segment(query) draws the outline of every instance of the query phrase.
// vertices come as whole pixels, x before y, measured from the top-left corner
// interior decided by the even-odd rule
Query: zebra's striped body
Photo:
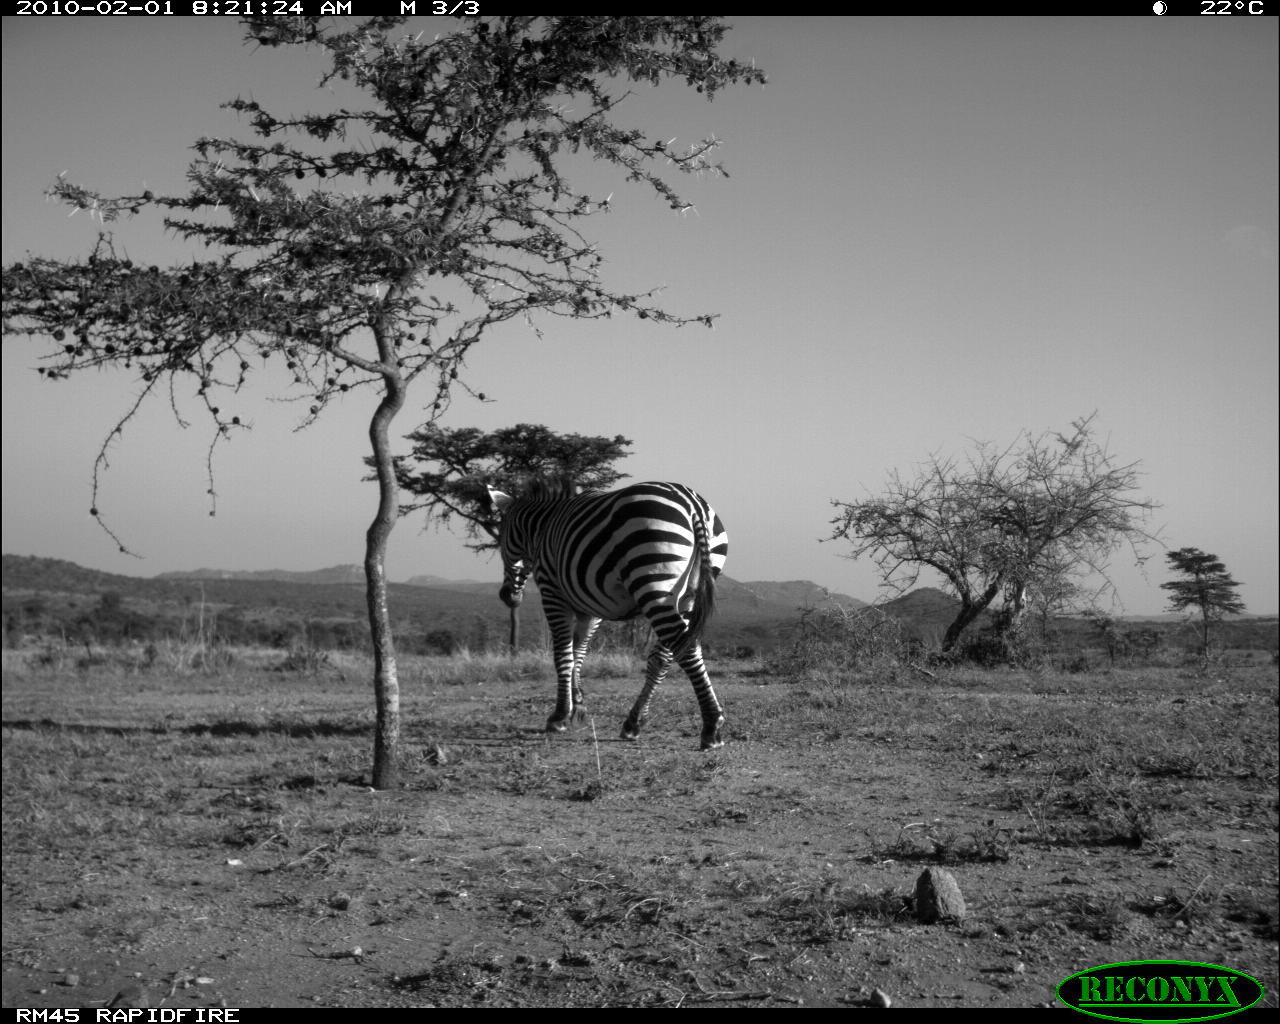
[[[715,580],[725,564],[728,537],[710,504],[690,488],[674,483],[648,482],[607,493],[574,494],[563,484],[538,483],[520,499],[490,490],[491,503],[504,514],[498,540],[505,570],[500,597],[511,608],[519,603],[529,575],[537,581],[551,634],[558,680],[557,707],[547,723],[547,731],[562,731],[571,720],[582,716],[581,666],[589,643],[601,620],[623,620],[643,614],[654,629],[655,643],[648,657],[644,685],[622,729],[623,738],[636,739],[653,694],[674,659],[688,675],[698,699],[703,720],[701,748],[720,747],[724,719],[703,661],[700,634],[713,606]]]

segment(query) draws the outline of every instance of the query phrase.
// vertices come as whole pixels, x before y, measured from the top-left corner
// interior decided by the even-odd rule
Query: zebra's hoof
[[[567,728],[565,719],[552,717],[548,720],[545,727],[545,731],[549,733],[554,733],[565,732]]]
[[[620,735],[622,739],[635,742],[639,737],[639,730],[638,726],[633,725],[626,723],[622,728]]]
[[[704,727],[701,739],[700,750],[706,750],[714,749],[724,746],[724,741],[720,733],[725,721],[722,715],[713,725]]]

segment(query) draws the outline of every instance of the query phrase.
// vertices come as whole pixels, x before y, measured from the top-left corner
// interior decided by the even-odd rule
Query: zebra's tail
[[[709,538],[704,520],[695,512],[692,517],[695,540],[694,556],[698,561],[698,577],[694,590],[693,601],[684,633],[672,650],[677,655],[682,654],[699,641],[706,626],[714,614],[716,576],[711,562]]]

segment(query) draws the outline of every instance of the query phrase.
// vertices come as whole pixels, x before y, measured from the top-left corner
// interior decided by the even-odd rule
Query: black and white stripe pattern
[[[701,748],[720,747],[724,718],[703,661],[700,635],[714,605],[714,583],[727,558],[727,537],[720,520],[704,498],[682,484],[658,482],[640,483],[607,493],[576,494],[566,483],[539,481],[518,499],[490,489],[490,501],[503,514],[499,542],[505,570],[500,596],[510,608],[518,604],[529,575],[537,581],[552,638],[558,682],[557,707],[547,723],[547,731],[561,731],[582,714],[581,665],[591,638],[602,619],[621,620],[644,615],[652,626],[656,640],[648,658],[643,688],[623,726],[623,738],[636,739],[654,692],[674,659],[690,678],[702,713]]]

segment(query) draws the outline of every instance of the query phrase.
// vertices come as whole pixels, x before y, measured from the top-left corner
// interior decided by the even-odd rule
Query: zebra
[[[702,658],[701,633],[713,609],[715,580],[724,567],[728,546],[725,528],[707,501],[686,485],[664,482],[638,483],[615,491],[578,493],[569,481],[538,479],[519,498],[488,488],[490,507],[502,516],[497,539],[504,566],[500,598],[510,609],[520,604],[530,574],[538,585],[551,635],[558,682],[556,707],[546,724],[547,732],[562,732],[569,722],[584,717],[581,668],[590,641],[602,620],[624,620],[644,614],[656,637],[648,656],[643,687],[621,729],[622,738],[635,740],[648,713],[651,698],[675,659],[692,683],[702,714],[701,750],[720,747],[725,720]]]

